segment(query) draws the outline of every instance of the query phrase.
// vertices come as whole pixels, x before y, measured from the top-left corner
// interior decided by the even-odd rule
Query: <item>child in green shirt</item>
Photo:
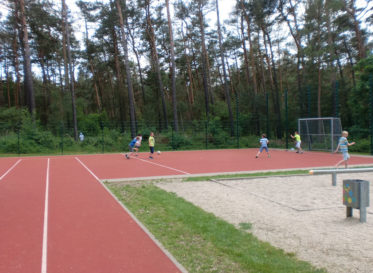
[[[298,132],[296,130],[293,137],[293,135],[289,135],[291,136],[291,138],[295,139],[296,143],[295,146],[297,150],[296,154],[297,153],[303,153],[303,151],[301,147],[301,138]]]
[[[152,159],[153,159],[154,149],[155,143],[154,134],[155,133],[151,132],[149,138],[148,142],[149,141],[150,154],[149,158]]]

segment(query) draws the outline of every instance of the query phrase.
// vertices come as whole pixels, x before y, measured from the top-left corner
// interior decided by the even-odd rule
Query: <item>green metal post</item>
[[[102,136],[102,153],[106,152],[105,151],[105,147],[104,136],[104,126],[102,121],[100,119],[100,124]]]
[[[208,120],[206,120],[205,123],[205,149],[208,149]]]
[[[373,73],[371,73],[369,78],[370,92],[370,127],[370,152],[372,156],[373,154]]]
[[[237,144],[237,148],[238,150],[240,146],[239,143],[239,106],[238,95],[236,91],[235,95],[236,99],[236,136]]]
[[[311,117],[311,90],[309,84],[307,87],[307,105],[308,117]]]
[[[61,148],[61,155],[63,155],[64,151],[64,138],[63,140],[64,136],[64,125],[62,121],[61,123],[60,134],[61,140],[61,144],[60,142]]]
[[[339,117],[339,83],[340,82],[336,81],[335,86],[335,117]]]
[[[171,126],[172,136],[171,140],[171,144],[172,150],[175,150],[174,137],[174,129],[172,124]]]
[[[18,156],[20,156],[20,128],[17,128],[17,148]]]
[[[271,137],[269,135],[269,95],[266,91],[266,131],[267,137]]]
[[[286,149],[290,148],[289,147],[288,138],[288,91],[289,90],[285,89],[285,126],[286,134],[285,132],[286,142]]]

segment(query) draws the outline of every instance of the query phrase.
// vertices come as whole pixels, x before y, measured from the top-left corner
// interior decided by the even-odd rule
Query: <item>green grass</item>
[[[259,240],[247,231],[251,227],[251,223],[242,223],[240,229],[197,207],[172,193],[166,192],[151,184],[118,185],[108,184],[109,189],[116,195],[149,230],[190,273],[205,272],[239,273],[248,272],[274,272],[279,273],[326,272],[323,270],[317,269],[308,263],[296,259],[292,253],[287,253]]]
[[[188,182],[197,181],[204,181],[214,179],[230,179],[258,177],[280,175],[299,175],[308,174],[309,170],[293,170],[291,171],[284,171],[264,172],[260,172],[241,174],[231,174],[217,175],[209,176],[191,177],[185,178],[182,180]]]

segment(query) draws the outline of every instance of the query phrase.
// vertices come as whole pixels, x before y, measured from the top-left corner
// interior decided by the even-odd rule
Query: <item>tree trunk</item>
[[[183,44],[184,52],[186,60],[187,70],[188,72],[189,84],[187,84],[188,92],[189,104],[190,106],[194,104],[194,82],[191,65],[190,57],[188,53],[189,49],[187,45],[185,36],[183,31],[183,27],[182,26],[181,31],[182,38]]]
[[[209,111],[210,113],[209,106],[209,77],[207,59],[207,52],[205,42],[205,36],[204,21],[202,9],[202,0],[198,0],[198,15],[199,25],[201,33],[201,43],[202,47],[201,51],[202,59],[202,67],[203,81],[204,93],[205,101],[206,119],[209,120]]]
[[[250,27],[251,21],[247,13],[244,5],[243,0],[240,0],[241,8],[243,12],[244,17],[247,24],[247,26],[248,34],[247,32],[250,47],[250,51],[249,53],[251,62],[252,74],[253,82],[254,92],[255,96],[258,92],[258,86],[256,76],[255,62],[253,48],[251,36],[251,25]]]
[[[329,53],[330,55],[329,60],[329,64],[331,71],[330,84],[332,88],[335,84],[337,79],[337,70],[333,62],[337,59],[335,55],[335,47],[333,41],[333,34],[331,29],[331,25],[330,16],[331,16],[330,11],[331,9],[329,5],[331,0],[327,0],[325,3],[326,21],[326,25],[328,34],[327,35],[328,39]]]
[[[218,37],[220,52],[220,56],[222,65],[224,82],[224,90],[226,98],[227,107],[228,107],[229,118],[231,130],[231,136],[235,135],[234,134],[234,124],[232,111],[230,94],[229,89],[227,76],[224,57],[224,52],[222,44],[222,38],[220,22],[219,9],[218,0],[216,0],[217,23],[218,29]]]
[[[125,97],[125,92],[123,79],[121,70],[120,59],[119,61],[120,55],[118,45],[117,37],[115,28],[113,26],[112,30],[111,28],[113,41],[114,55],[114,60],[117,86],[116,86],[117,91],[113,94],[113,99],[117,98],[117,102],[119,105],[119,110],[120,120],[124,122],[124,124],[127,119],[126,118],[126,109],[125,104],[126,106]],[[117,93],[116,96],[114,94]]]
[[[10,89],[10,82],[11,76],[10,78],[8,64],[7,60],[4,61],[5,76],[7,84],[7,100],[8,108],[12,107],[11,106],[11,102]],[[3,90],[1,85],[1,93],[3,93]],[[2,95],[1,97],[3,97]],[[2,84],[2,81],[1,82]]]
[[[96,79],[95,70],[91,54],[90,53],[88,47],[89,49],[88,27],[87,29],[87,20],[85,20],[85,39],[86,51],[88,62],[90,72],[91,70],[92,76],[92,80],[95,93],[95,99],[97,107],[100,113],[102,110],[101,99],[99,95],[99,91],[97,86]]]
[[[136,136],[135,111],[134,103],[134,99],[132,85],[130,65],[129,66],[128,50],[127,39],[124,28],[124,23],[121,6],[120,4],[120,0],[116,0],[116,4],[118,12],[119,21],[121,34],[121,41],[124,53],[124,60],[126,71],[126,76],[128,92],[129,104],[130,118],[131,136],[132,138]]]
[[[290,7],[284,7],[284,1],[279,1],[280,5],[279,6],[279,10],[283,19],[287,23],[290,33],[293,38],[297,48],[297,83],[299,100],[300,110],[300,114],[303,115],[304,113],[304,109],[306,109],[304,101],[303,83],[304,81],[304,69],[305,65],[304,58],[304,54],[301,42],[301,33],[299,29],[296,8],[291,0],[288,0]],[[293,20],[288,19],[288,14],[284,14],[284,10],[288,11],[292,16]],[[294,27],[290,24],[292,20]]]
[[[355,0],[344,0],[345,7],[347,12],[351,17],[353,21],[354,28],[357,42],[358,57],[358,60],[364,59],[366,56],[366,52],[364,40],[362,36],[362,32],[361,32],[359,20],[357,18],[355,4]]]
[[[89,63],[89,67],[93,77],[92,82],[93,80],[93,85],[95,92],[95,98],[97,107],[100,113],[102,110],[102,105],[100,96],[98,87],[96,81],[95,71],[92,60],[90,60]]]
[[[43,81],[42,83],[43,99],[43,107],[41,115],[41,120],[42,124],[47,125],[48,121],[49,114],[50,98],[47,85],[47,77],[46,73],[45,68],[44,56],[39,56],[39,61],[42,73],[42,77]]]
[[[243,51],[244,60],[245,72],[248,86],[250,86],[250,74],[249,63],[247,51],[245,40],[244,22],[243,16],[241,16],[241,26],[242,40],[241,38]]]
[[[166,104],[164,88],[160,70],[158,54],[156,46],[156,39],[154,30],[152,24],[150,13],[150,0],[145,0],[146,4],[146,11],[147,29],[147,33],[148,33],[151,50],[152,60],[152,66],[158,81],[158,86],[161,97],[162,105],[162,111],[164,120],[164,124],[166,129],[168,128],[168,121]]]
[[[169,4],[169,0],[166,0],[167,15],[169,32],[170,40],[170,45],[171,65],[171,86],[172,96],[173,112],[174,126],[173,130],[178,131],[178,122],[177,107],[176,86],[176,74],[175,76],[176,70],[175,56],[174,49],[174,43],[173,36],[172,23],[170,13]]]
[[[67,43],[66,39],[67,39],[66,35],[67,31],[66,30],[65,23],[62,23],[61,27],[62,33],[62,50],[64,65],[64,84],[61,86],[63,87],[62,91],[65,93],[69,85],[69,75],[68,70],[69,72],[67,53]],[[65,0],[63,0],[62,5],[65,5]],[[63,6],[62,9],[64,9]],[[65,20],[64,18],[63,20]]]
[[[138,67],[140,81],[142,96],[143,101],[143,105],[147,104],[146,103],[145,91],[144,84],[143,75],[139,54],[137,49],[136,48],[135,44],[135,40],[131,32],[131,30],[128,26],[128,32],[130,36],[131,40],[132,49],[135,55],[137,63],[137,67]]]
[[[13,58],[13,65],[15,70],[16,80],[16,84],[14,92],[14,105],[18,108],[20,105],[20,89],[21,83],[20,85],[21,80],[19,64],[18,48],[17,39],[17,25],[15,21],[14,26],[14,31],[12,44]]]
[[[78,130],[77,123],[76,104],[75,97],[74,80],[74,76],[72,59],[70,45],[70,35],[69,26],[67,18],[67,7],[65,3],[65,0],[62,0],[62,9],[63,23],[65,26],[66,44],[68,63],[69,71],[65,71],[65,75],[68,72],[70,81],[69,82],[69,87],[71,95],[73,121],[74,133],[74,140],[78,142]]]
[[[352,54],[350,49],[347,44],[346,40],[344,39],[343,43],[348,56],[348,60],[350,65],[351,76],[353,83],[353,87],[356,88],[356,79],[354,71],[354,64]]]
[[[34,120],[35,105],[35,101],[34,90],[33,86],[32,75],[30,51],[28,37],[27,24],[26,20],[25,7],[24,0],[17,0],[19,7],[19,17],[21,24],[21,29],[20,31],[22,52],[24,61],[24,87],[26,95],[27,101],[27,105],[30,113]]]
[[[275,96],[275,110],[277,118],[277,138],[281,138],[283,133],[282,128],[281,114],[280,99],[280,95],[279,97],[280,90],[279,90],[277,77],[276,66],[274,59],[274,56],[272,44],[270,37],[268,33],[264,28],[263,31],[265,36],[266,34],[271,54],[271,60],[268,64],[270,70],[271,76],[273,80]],[[272,70],[271,67],[271,62],[272,64]]]

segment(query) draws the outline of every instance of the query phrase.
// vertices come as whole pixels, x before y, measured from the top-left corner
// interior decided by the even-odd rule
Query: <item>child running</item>
[[[129,145],[129,153],[126,153],[125,156],[127,159],[130,159],[130,155],[132,155],[132,153],[133,153],[136,142],[139,140],[139,136],[138,136],[133,139],[132,140],[129,144],[128,147]]]
[[[262,134],[262,138],[260,140],[260,142],[259,140],[261,146],[259,151],[256,155],[256,158],[258,158],[260,154],[261,154],[263,150],[266,150],[268,158],[269,156],[270,158],[270,155],[268,150],[268,146],[269,140],[266,138],[266,134]]]
[[[356,143],[354,142],[349,143],[347,139],[348,135],[348,132],[346,131],[342,131],[342,136],[340,137],[338,145],[335,151],[335,154],[339,149],[342,153],[343,159],[336,164],[336,168],[338,168],[344,161],[345,167],[346,168],[348,168],[348,161],[350,157],[349,153],[348,152],[348,146],[354,145]]]
[[[149,158],[152,159],[153,159],[154,149],[155,143],[154,134],[155,133],[151,132],[149,138],[149,144],[150,154]]]
[[[141,144],[142,140],[142,136],[143,135],[139,134],[136,139],[135,146],[134,145],[135,156],[138,156],[138,154]]]
[[[289,135],[291,136],[291,138],[295,139],[295,146],[297,150],[296,154],[297,153],[298,153],[302,154],[303,152],[303,151],[301,147],[301,138],[298,132],[296,130],[293,137],[293,135]]]

